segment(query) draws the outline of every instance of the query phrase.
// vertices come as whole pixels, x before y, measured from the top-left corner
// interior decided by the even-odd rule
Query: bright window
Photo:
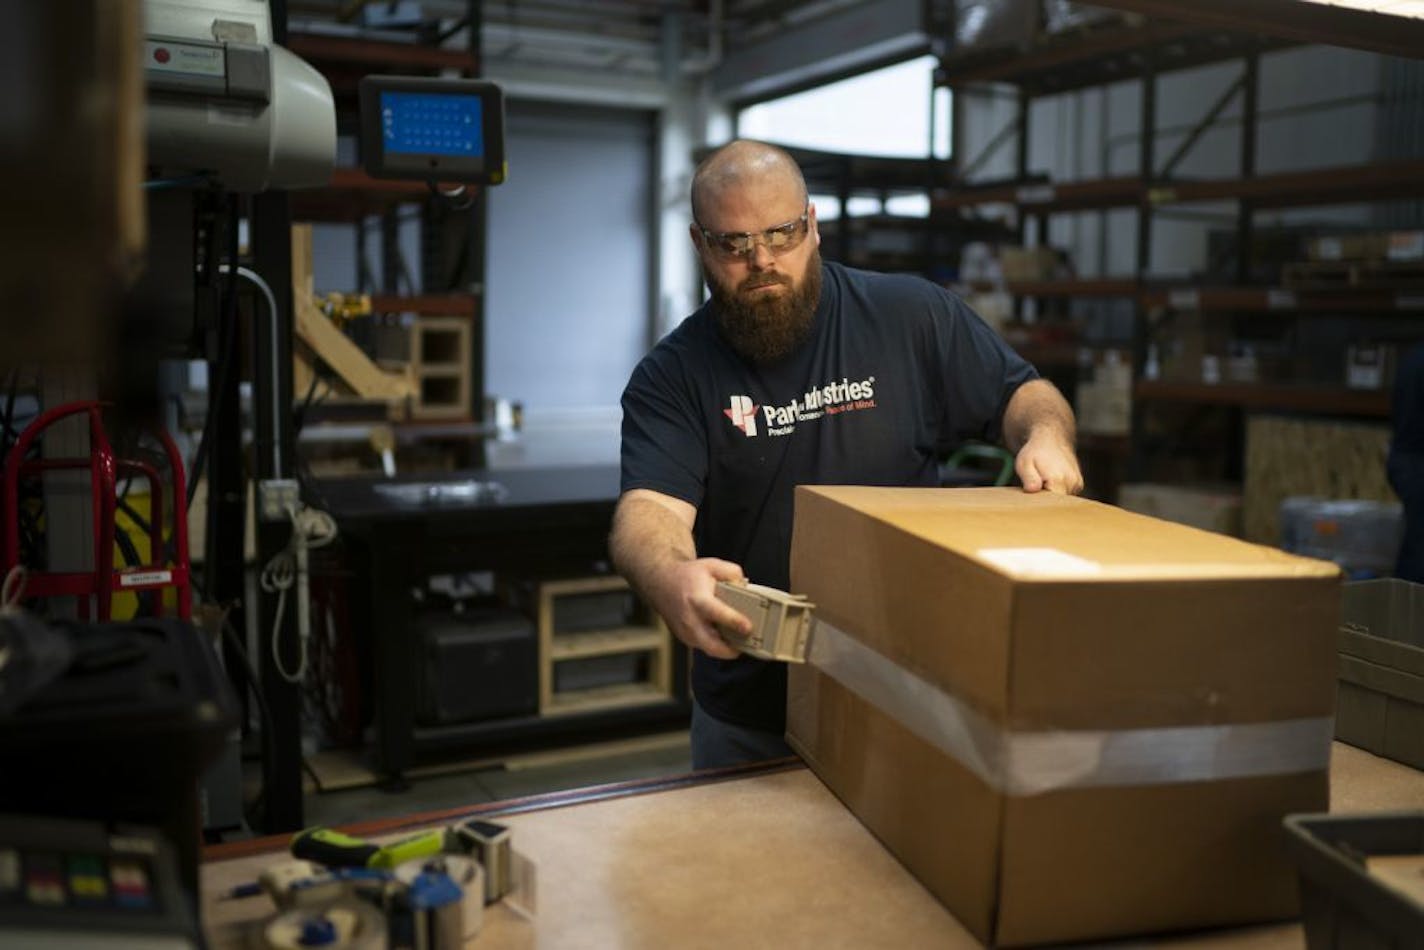
[[[761,103],[741,111],[738,117],[738,135],[819,150],[897,157],[925,157],[929,140],[929,109],[932,73],[937,61],[934,56],[925,56],[800,93]],[[951,137],[948,89],[939,89],[936,98],[936,156],[948,157]]]
[[[924,158],[929,143],[930,129],[929,110],[932,74],[937,62],[934,56],[927,56],[749,107],[738,114],[738,135],[780,144],[835,152],[892,157]],[[935,156],[949,157],[951,136],[951,117],[949,89],[935,89]],[[885,210],[891,213],[921,216],[928,214],[928,199],[921,194],[890,197]],[[839,202],[830,195],[812,195],[820,218],[827,221],[840,216]],[[848,212],[854,216],[878,212],[880,205],[876,199],[852,196]]]

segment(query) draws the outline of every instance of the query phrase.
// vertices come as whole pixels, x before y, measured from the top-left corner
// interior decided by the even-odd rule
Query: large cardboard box
[[[818,621],[808,665],[791,669],[788,740],[865,825],[981,940],[999,945],[1022,945],[1284,918],[1297,913],[1296,885],[1282,842],[1282,815],[1327,809],[1340,590],[1336,567],[1077,498],[1009,489],[913,489],[807,486],[797,488],[791,586],[815,602]]]
[[[1032,247],[1002,246],[999,250],[999,260],[1004,279],[1008,282],[1029,282],[1050,280],[1057,276],[1059,267],[1059,255],[1057,250],[1051,247],[1041,246]]]

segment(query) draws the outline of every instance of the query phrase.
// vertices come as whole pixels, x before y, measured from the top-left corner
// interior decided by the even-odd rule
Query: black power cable
[[[11,369],[3,418],[3,448],[0,448],[0,462],[2,462],[9,449],[19,439],[19,430],[12,425],[13,421],[14,406],[16,398],[19,374],[19,368]]]
[[[224,392],[236,358],[237,340],[238,267],[240,246],[239,228],[240,218],[240,198],[234,194],[229,201],[229,242],[231,266],[228,271],[228,280],[222,306],[225,334],[220,345],[217,380],[209,379],[207,413],[191,471],[192,475],[187,488],[185,510],[191,507],[198,482],[205,466],[211,432],[215,424],[219,397]],[[219,262],[215,260],[210,263],[214,274],[220,273]]]
[[[312,406],[318,385],[322,380],[322,361],[318,358],[313,364],[311,381],[302,403],[295,413],[293,437],[294,441],[300,435],[306,420],[306,415]]]
[[[261,827],[264,823],[267,794],[267,778],[275,773],[277,756],[273,728],[273,718],[257,674],[252,665],[245,646],[237,635],[229,619],[230,606],[223,609],[220,625],[221,635],[228,646],[231,654],[237,656],[243,676],[257,703],[260,723],[260,738],[262,746],[262,763],[263,787],[253,805],[253,816],[249,818],[249,824]]]

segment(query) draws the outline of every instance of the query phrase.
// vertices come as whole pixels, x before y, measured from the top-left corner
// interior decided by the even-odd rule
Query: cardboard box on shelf
[[[1307,244],[1307,256],[1314,261],[1371,260],[1410,261],[1424,259],[1424,231],[1410,230],[1406,231],[1371,231],[1322,236],[1311,239]]]
[[[1079,381],[1075,389],[1075,411],[1079,431],[1087,434],[1122,435],[1130,430],[1132,398],[1132,374],[1130,362],[1114,349],[1102,352],[1095,361],[1091,380]]]
[[[1042,246],[1034,247],[1002,246],[998,250],[1000,268],[1005,282],[1033,282],[1053,279],[1059,275],[1060,255],[1056,249]]]
[[[1395,356],[1394,346],[1386,344],[1352,344],[1347,347],[1345,363],[1345,383],[1349,389],[1384,389],[1393,384]]]
[[[1076,390],[1075,406],[1078,428],[1081,433],[1097,435],[1125,435],[1130,431],[1132,399],[1130,390],[1097,381],[1079,384]]]
[[[787,738],[828,786],[966,927],[987,944],[1014,946],[1286,918],[1297,912],[1296,886],[1280,833],[1284,814],[1326,809],[1340,589],[1336,567],[1066,496],[1005,489],[906,489],[804,486],[797,488],[791,586],[817,603],[818,626],[807,665],[790,670]]]
[[[1389,234],[1385,232],[1359,232],[1361,233],[1329,235],[1311,239],[1307,244],[1307,254],[1312,261],[1331,261],[1376,259],[1385,257],[1389,247]]]
[[[1424,260],[1424,231],[1416,230],[1391,232],[1388,237],[1387,259],[1391,261],[1413,261]]]
[[[1232,486],[1195,486],[1140,483],[1120,485],[1118,499],[1119,506],[1129,511],[1239,538],[1242,531],[1242,495],[1239,488]]]
[[[1199,382],[1220,382],[1221,357],[1230,350],[1230,339],[1223,321],[1197,311],[1178,311],[1170,314],[1160,327],[1155,338],[1158,349],[1160,378],[1164,380]]]

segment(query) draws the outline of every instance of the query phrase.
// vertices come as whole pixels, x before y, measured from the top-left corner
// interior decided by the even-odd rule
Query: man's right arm
[[[724,660],[734,658],[739,654],[722,639],[715,628],[717,624],[750,633],[750,620],[715,597],[716,582],[740,580],[745,576],[739,565],[715,558],[697,558],[692,532],[697,513],[695,506],[668,495],[645,489],[633,489],[622,494],[615,512],[609,547],[616,569],[666,622],[673,633],[687,645]]]

